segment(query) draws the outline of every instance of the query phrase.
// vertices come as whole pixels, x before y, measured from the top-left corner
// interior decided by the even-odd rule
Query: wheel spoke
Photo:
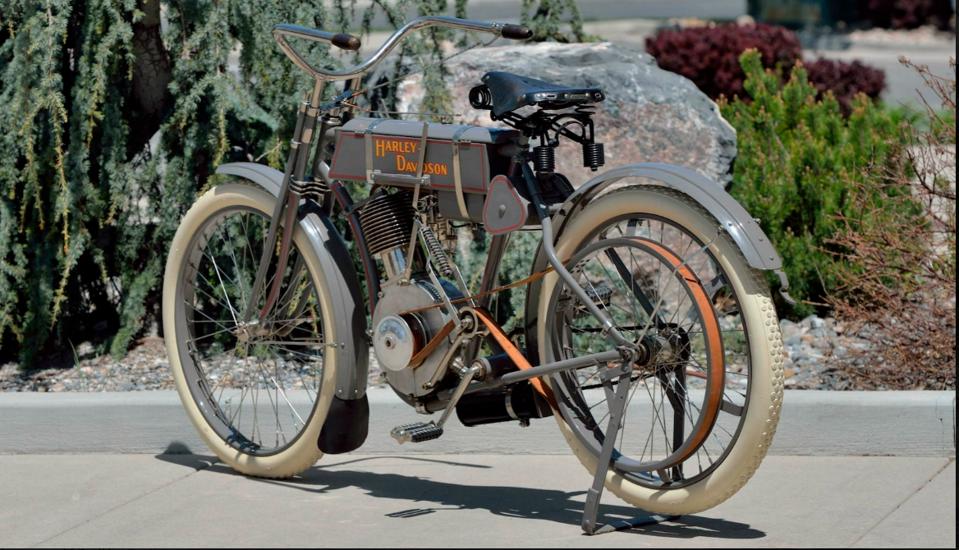
[[[184,288],[181,292],[187,334],[177,338],[190,357],[183,363],[188,382],[195,385],[197,394],[206,396],[202,412],[207,421],[226,442],[245,453],[269,453],[281,451],[306,427],[315,402],[320,395],[326,337],[319,314],[320,306],[307,263],[294,245],[289,266],[282,274],[274,270],[267,278],[266,289],[279,279],[281,293],[271,319],[243,324],[240,316],[251,302],[263,298],[250,295],[262,248],[261,241],[270,219],[267,214],[240,209],[219,214],[201,228],[191,250],[185,252],[187,271]],[[304,390],[309,403],[302,404],[292,390]]]
[[[699,240],[672,222],[632,216],[594,233],[602,236],[583,245],[570,261],[575,279],[624,336],[652,350],[629,379],[631,387],[627,400],[628,411],[640,384],[644,387],[643,407],[648,407],[648,425],[634,436],[625,432],[638,422],[636,412],[623,413],[617,445],[622,460],[630,460],[631,472],[644,472],[642,464],[660,464],[644,473],[628,474],[651,487],[680,487],[694,482],[724,459],[737,426],[745,415],[745,396],[733,390],[747,391],[750,379],[747,335],[732,285],[712,253],[714,239]],[[568,417],[579,422],[573,432],[598,451],[610,412],[608,394],[616,385],[597,381],[598,367],[555,379],[566,386],[562,407],[571,409]],[[562,329],[547,329],[547,333],[564,334],[568,344],[556,345],[550,360],[576,357],[608,348],[606,327],[599,325],[575,294],[560,281],[556,290],[563,292],[562,309],[551,306],[546,318],[562,324]],[[707,425],[703,405],[696,402],[706,389],[722,395]],[[709,385],[712,377],[705,364],[730,374],[719,387]],[[652,241],[669,252],[652,254],[642,243]],[[718,347],[715,338],[715,312],[721,312]],[[716,309],[701,309],[703,292]],[[718,352],[725,366],[714,366]],[[668,263],[669,253],[674,255],[679,263]]]

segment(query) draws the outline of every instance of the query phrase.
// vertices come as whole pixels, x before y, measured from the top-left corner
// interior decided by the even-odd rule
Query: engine
[[[439,385],[434,378],[447,361],[451,344],[448,338],[443,338],[433,349],[418,355],[436,335],[440,333],[455,313],[446,311],[442,304],[441,292],[425,273],[422,253],[415,253],[412,266],[408,269],[407,260],[415,213],[412,204],[412,194],[405,191],[390,193],[378,191],[360,210],[360,219],[370,252],[382,261],[385,275],[381,284],[381,292],[372,320],[372,340],[375,355],[390,385],[410,402],[414,401],[435,391]],[[423,228],[425,241],[433,256],[434,264],[442,276],[450,272],[444,247],[431,224]],[[451,299],[462,295],[454,284],[441,280],[440,284]]]
[[[455,356],[451,337],[443,335],[444,329],[449,330],[452,316],[460,313],[446,309],[443,293],[452,301],[462,296],[458,287],[447,279],[457,275],[447,256],[455,238],[449,224],[437,215],[433,195],[424,195],[418,206],[419,214],[412,207],[412,194],[406,191],[388,193],[381,189],[360,210],[360,220],[370,252],[382,261],[384,269],[381,291],[372,319],[372,341],[375,355],[390,385],[402,398],[422,412],[433,412],[447,406],[444,400],[436,399],[435,393],[459,383],[458,376],[446,368]],[[455,407],[461,423],[468,426],[515,420],[526,423],[532,418],[541,418],[552,414],[548,404],[535,396],[531,385],[526,381],[509,386],[465,395]],[[414,253],[412,266],[406,265],[416,215],[422,215],[419,237],[429,252],[438,283],[426,273],[426,256],[421,252]],[[478,359],[485,367],[483,377],[498,376],[517,368],[505,353]]]

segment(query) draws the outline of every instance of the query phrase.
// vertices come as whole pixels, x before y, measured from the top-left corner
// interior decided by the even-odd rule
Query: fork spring
[[[299,195],[317,200],[321,199],[325,193],[329,192],[329,187],[323,180],[313,179],[309,181],[298,181],[291,178],[290,185],[290,189]]]

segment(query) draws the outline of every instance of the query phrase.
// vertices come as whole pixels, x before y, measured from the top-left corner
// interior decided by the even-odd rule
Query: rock
[[[595,123],[597,140],[604,143],[607,169],[638,162],[662,162],[691,167],[725,186],[731,181],[731,164],[736,154],[736,132],[721,116],[717,105],[684,77],[658,68],[654,60],[640,49],[625,45],[600,42],[579,44],[544,43],[473,49],[448,61],[454,113],[464,115],[455,121],[488,126],[492,124],[486,111],[473,110],[468,101],[468,90],[480,83],[481,76],[489,71],[505,71],[569,86],[596,86],[603,89],[607,97],[605,101],[596,105]],[[575,186],[595,175],[582,165],[582,157],[577,144],[566,141],[557,151],[557,170],[567,175]],[[421,75],[413,75],[399,84],[398,111],[417,111],[423,94]]]
[[[797,348],[801,346],[802,342],[801,335],[795,333],[784,339],[784,343],[787,348]]]
[[[808,322],[809,326],[814,329],[820,329],[825,327],[825,321],[821,318],[814,315],[810,315],[802,321],[804,322]]]

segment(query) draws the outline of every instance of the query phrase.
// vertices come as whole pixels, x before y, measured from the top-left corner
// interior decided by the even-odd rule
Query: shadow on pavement
[[[581,521],[585,491],[568,492],[527,487],[463,485],[436,481],[415,476],[386,473],[336,469],[347,465],[384,459],[429,462],[467,468],[490,468],[490,466],[411,456],[367,457],[314,467],[293,478],[282,480],[248,478],[253,481],[319,494],[328,494],[347,487],[359,488],[375,498],[406,500],[418,506],[387,513],[386,518],[403,519],[459,510],[486,510],[495,515],[524,519],[552,521],[578,527]],[[684,538],[755,539],[764,537],[765,533],[742,523],[696,515],[682,517],[668,522],[644,526],[624,532],[669,538]],[[160,454],[155,457],[163,461],[202,470],[231,475],[240,475],[210,456],[179,454]],[[640,510],[627,506],[603,505],[599,513],[608,520],[633,518]]]

